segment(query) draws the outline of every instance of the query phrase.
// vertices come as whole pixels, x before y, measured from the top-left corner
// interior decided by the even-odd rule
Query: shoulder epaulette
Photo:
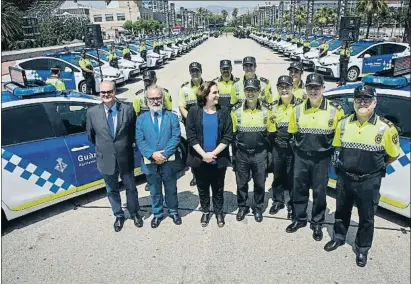
[[[296,97],[295,104],[296,105],[301,104],[303,101],[303,99],[297,98]]]
[[[168,93],[170,91],[168,89],[164,88],[162,88],[164,91]]]
[[[220,77],[217,77],[212,80],[212,81],[217,82]]]
[[[184,83],[181,85],[181,88],[187,85],[189,82],[188,81]]]
[[[275,104],[274,102],[272,103],[268,103],[267,101],[263,100],[262,99],[261,103],[264,107],[270,110],[272,109]]]
[[[380,116],[380,120],[385,123],[390,127],[396,126],[393,124],[395,123],[393,123],[387,119],[383,117]]]
[[[260,77],[260,80],[265,83],[268,84],[269,82],[269,80],[263,77]]]
[[[233,80],[234,83],[238,82],[239,80],[240,82],[240,78],[236,77],[234,77]]]
[[[340,104],[334,101],[331,101],[330,104],[331,105],[338,109],[341,109],[342,108]]]
[[[232,107],[232,109],[236,110],[237,109],[241,107],[242,106],[242,102],[239,102],[235,103]]]
[[[352,115],[352,113],[348,113],[350,114],[347,114],[340,118],[338,121],[340,121],[347,118]]]
[[[144,91],[145,90],[141,89],[139,90],[134,94],[137,95],[138,95]]]

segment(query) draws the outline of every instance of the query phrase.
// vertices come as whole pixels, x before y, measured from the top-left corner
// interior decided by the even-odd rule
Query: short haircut
[[[145,94],[146,98],[149,91],[155,91],[155,90],[160,92],[160,93],[163,98],[163,89],[160,87],[156,85],[151,85],[153,86],[149,86]]]
[[[218,85],[213,81],[206,81],[202,83],[198,91],[197,98],[197,100],[198,106],[202,107],[205,106],[207,99],[207,98],[210,93],[212,87]]]

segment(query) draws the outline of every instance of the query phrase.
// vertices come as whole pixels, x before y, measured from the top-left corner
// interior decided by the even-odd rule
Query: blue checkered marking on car
[[[387,175],[391,175],[392,174],[401,167],[405,167],[409,165],[411,163],[410,158],[410,143],[409,139],[400,139],[400,154],[398,159],[389,165],[387,167],[386,171]]]
[[[24,159],[6,150],[2,149],[2,153],[1,155],[2,159],[3,169],[11,173],[15,172],[17,168],[21,171],[20,177],[24,179],[29,180],[34,177],[33,182],[35,179],[35,184],[40,187],[47,187],[51,192],[56,193],[61,189],[66,190],[74,186],[69,183],[65,181],[45,170],[31,163],[26,159]]]

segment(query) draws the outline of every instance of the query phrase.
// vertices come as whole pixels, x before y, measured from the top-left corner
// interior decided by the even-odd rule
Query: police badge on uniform
[[[328,127],[332,128],[331,127],[333,126],[334,122],[333,118],[332,120],[331,118],[328,122]]]
[[[392,141],[394,144],[398,144],[399,140],[398,137],[399,139],[398,134],[396,134],[392,137]]]
[[[275,123],[276,116],[274,115],[273,114],[270,118],[270,121],[273,123]]]
[[[378,145],[379,144],[381,143],[382,139],[382,135],[378,134],[377,136],[376,134],[375,141]]]

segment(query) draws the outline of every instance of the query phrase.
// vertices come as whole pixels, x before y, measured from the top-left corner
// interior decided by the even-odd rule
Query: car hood
[[[319,56],[319,54],[317,50],[313,51],[310,51],[304,54],[304,58],[307,59],[311,59],[318,58]]]
[[[126,59],[120,59],[119,61],[119,65],[123,66],[121,67],[135,68],[135,63]]]
[[[107,65],[103,65],[102,67],[101,65],[101,70],[104,76],[106,76],[119,77],[121,74],[120,70],[116,68]],[[96,73],[100,73],[99,67],[95,67],[94,70]]]
[[[319,62],[322,65],[326,65],[335,64],[339,62],[339,56],[334,54],[333,54],[326,56],[320,59]]]

